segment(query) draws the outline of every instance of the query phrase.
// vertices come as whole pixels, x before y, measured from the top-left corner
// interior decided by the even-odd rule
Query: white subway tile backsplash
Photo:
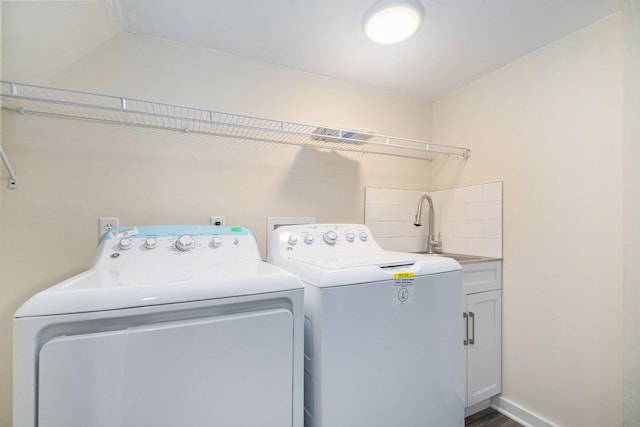
[[[420,199],[424,194],[428,194],[429,192],[425,190],[407,190],[403,192],[403,203],[409,205],[414,206],[417,210],[417,206]]]
[[[416,206],[410,205],[396,205],[392,207],[392,213],[390,219],[396,221],[407,221],[413,223],[415,215],[417,208],[417,204]]]
[[[401,222],[387,222],[383,228],[385,237],[413,237],[422,235],[422,230],[410,223],[405,221]]]
[[[481,236],[485,238],[496,239],[502,239],[502,220],[483,220],[483,236]]]
[[[468,218],[481,219],[501,219],[502,215],[502,206],[501,202],[497,201],[487,202],[473,203],[468,205],[468,213],[467,211]]]
[[[453,190],[453,202],[457,204],[470,203],[479,202],[483,201],[484,196],[483,185],[473,185],[475,186],[470,186],[455,188]]]
[[[473,203],[468,205],[468,208],[467,213],[469,217],[469,218],[480,219],[484,219],[486,209],[485,207],[485,203]]]
[[[406,251],[405,249],[407,246],[406,242],[404,239],[396,238],[388,238],[387,241],[387,246],[385,249],[393,251]]]
[[[502,182],[496,182],[483,185],[483,191],[484,195],[483,200],[486,201],[502,201]]]
[[[498,219],[502,220],[502,201],[495,201],[489,202],[484,203],[484,212],[483,219]]]
[[[403,248],[399,249],[400,251],[413,252],[422,252],[427,250],[426,240],[426,236],[420,236],[418,237],[414,237],[405,239]]]
[[[376,234],[375,232],[374,236],[379,237],[391,238],[392,237],[396,237],[398,236],[394,236],[393,231],[389,224],[391,223],[388,221],[380,221],[382,222],[378,222],[377,227]]]
[[[383,249],[388,250],[394,250],[396,249],[391,249],[391,246],[394,239],[391,238],[378,236],[374,233],[373,234],[376,241]]]
[[[436,222],[436,234],[441,232],[441,236],[446,237],[453,237],[454,235],[454,226],[455,222],[454,221],[450,221],[442,220],[443,221]]]
[[[424,207],[422,213],[422,228],[413,225],[419,199],[425,193],[430,194],[434,202],[435,220],[435,234],[440,233],[443,241],[443,248],[445,252],[502,257],[502,182],[491,183],[430,192],[422,190],[407,190],[367,188],[365,196],[365,222],[371,229],[378,242],[384,249],[413,252],[426,250],[426,237],[428,226],[428,205]]]
[[[365,188],[365,203],[370,204],[375,204],[392,205],[403,204],[404,200],[406,196],[405,193],[411,190],[397,190],[391,189],[369,188]]]
[[[452,253],[465,254],[471,254],[469,251],[469,239],[467,238],[450,237],[443,240],[443,246],[444,252]]]
[[[442,205],[435,205],[434,207],[434,211],[435,219],[436,223],[442,219]],[[425,218],[428,219],[428,216]],[[414,216],[415,218],[415,215]]]
[[[377,241],[383,249],[394,251],[411,252],[418,252],[426,250],[426,244],[424,239],[412,238],[382,238],[380,239],[376,239]]]
[[[431,193],[429,193],[431,197],[434,204],[434,205],[438,205],[451,204],[452,202],[453,195],[451,191],[452,190],[441,190],[439,191],[435,191]]]
[[[400,190],[402,191],[393,191],[387,192],[387,196],[388,198],[386,203],[395,205],[404,204],[406,203],[405,200],[407,197],[406,193],[408,192],[404,190]]]
[[[369,221],[365,220],[366,225],[367,225],[376,239],[376,240],[381,237],[385,237],[382,229],[384,222],[374,221]]]
[[[377,188],[365,188],[365,205],[376,204],[386,204],[388,199],[387,194],[389,190]],[[366,208],[365,211],[366,213]]]
[[[371,204],[365,212],[365,222],[370,221],[382,221],[389,220],[392,216],[393,206],[389,205]]]
[[[451,205],[443,205],[441,208],[441,213],[442,217],[451,220],[464,220],[469,219],[468,215],[469,211],[469,204],[453,204]]]
[[[468,254],[475,255],[487,256],[492,257],[502,257],[502,239],[469,239],[468,241],[469,247],[468,245],[469,250]]]
[[[453,221],[453,236],[455,237],[478,238],[482,238],[484,231],[483,225],[483,221],[471,220],[467,220],[463,221]]]

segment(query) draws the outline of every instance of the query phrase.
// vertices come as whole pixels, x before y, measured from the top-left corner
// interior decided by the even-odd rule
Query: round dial
[[[368,236],[366,232],[360,232],[359,235],[359,239],[364,242],[366,242],[368,238]]]
[[[353,242],[355,239],[355,235],[353,233],[349,232],[347,233],[346,233],[345,237],[348,242]]]
[[[335,245],[337,240],[337,234],[333,231],[329,231],[325,233],[324,232],[323,239],[325,242],[326,243],[330,245]]]
[[[127,250],[131,248],[133,245],[133,241],[129,238],[124,238],[120,239],[118,244],[119,248],[123,250]]]
[[[295,235],[293,234],[289,236],[288,240],[288,244],[294,246],[292,245],[296,245],[298,241],[298,237]]]
[[[156,238],[152,237],[145,239],[145,247],[149,249],[151,249],[156,248],[158,244],[158,240]]]
[[[223,244],[223,240],[222,238],[218,236],[214,236],[211,241],[212,246],[214,247],[218,247],[222,245]]]
[[[195,246],[196,242],[193,236],[189,235],[183,235],[179,236],[175,243],[175,246],[178,250],[183,251],[188,251],[192,250]]]
[[[314,240],[313,236],[310,234],[308,234],[304,236],[304,242],[307,244],[312,244]]]

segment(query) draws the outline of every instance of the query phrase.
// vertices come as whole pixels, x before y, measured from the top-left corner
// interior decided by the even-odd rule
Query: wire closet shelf
[[[466,148],[441,145],[417,140],[380,135],[366,130],[343,129],[326,126],[311,125],[228,113],[130,98],[6,81],[0,81],[2,108],[23,113],[31,113],[170,130],[295,145],[301,145],[333,150],[362,152],[429,160],[442,156],[455,155],[469,158],[470,150]]]

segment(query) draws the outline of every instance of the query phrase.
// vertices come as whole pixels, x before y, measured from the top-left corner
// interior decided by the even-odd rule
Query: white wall
[[[9,80],[15,80],[23,82],[36,83],[60,71],[115,35],[119,30],[111,0],[27,0],[25,1],[2,1],[4,31],[8,36],[4,37],[3,54],[10,60],[4,61],[3,78]]]
[[[0,309],[0,339],[3,347],[10,347],[11,338],[9,325],[3,309]],[[6,383],[11,377],[12,368],[9,362],[11,359],[5,355],[0,357],[0,376]],[[6,389],[0,392],[0,414],[8,413],[11,409],[10,405],[11,399]],[[0,79],[2,79],[2,52],[3,30],[2,20],[3,14],[1,4],[0,6]],[[4,165],[0,165],[0,169],[3,179],[0,179],[0,187],[5,185],[5,170]],[[2,211],[0,210],[0,246],[4,241],[2,227]],[[0,146],[3,146],[2,131],[2,116],[0,113]],[[0,278],[4,278],[3,263],[0,261]],[[0,279],[0,294],[1,296],[4,280]],[[2,197],[3,191],[0,191],[0,207],[2,204]],[[7,422],[4,420],[0,420],[0,426]]]
[[[640,269],[637,264],[640,257],[640,170],[636,161],[640,158],[640,86],[640,0],[624,0],[625,24],[625,66],[624,121],[624,262],[624,410],[624,427],[640,426],[640,326]]]
[[[263,256],[267,216],[316,216],[318,221],[363,222],[365,186],[422,187],[428,185],[430,170],[427,162],[366,154],[337,152],[95,123],[3,111],[2,142],[20,179],[20,190],[9,191],[2,180],[0,269],[0,427],[10,426],[11,390],[11,318],[16,308],[32,294],[90,266],[97,238],[97,217],[118,216],[122,224],[206,224],[210,215],[225,215],[227,223],[246,226],[256,233]],[[37,76],[45,84],[295,121],[375,128],[381,133],[427,140],[431,137],[431,104],[405,97],[206,50],[120,33],[55,74]],[[21,45],[11,52],[31,53],[30,42],[5,32],[3,37]],[[13,56],[5,54],[5,64],[19,60]],[[14,72],[10,77],[21,82],[21,74]],[[41,40],[47,36],[40,34],[30,40]]]
[[[445,144],[469,146],[473,152],[471,160],[462,168],[458,162],[434,168],[434,188],[446,188],[460,185],[499,180],[504,181],[503,241],[504,245],[503,334],[503,397],[558,426],[620,426],[622,422],[622,108],[623,45],[622,14],[615,14],[532,53],[437,101],[434,106],[434,141]]]

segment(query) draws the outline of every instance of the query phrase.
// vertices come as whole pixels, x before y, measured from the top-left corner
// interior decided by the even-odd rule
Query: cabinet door
[[[467,354],[467,406],[471,406],[501,392],[501,291],[497,290],[467,295],[466,299],[467,305],[467,311],[469,318]]]

